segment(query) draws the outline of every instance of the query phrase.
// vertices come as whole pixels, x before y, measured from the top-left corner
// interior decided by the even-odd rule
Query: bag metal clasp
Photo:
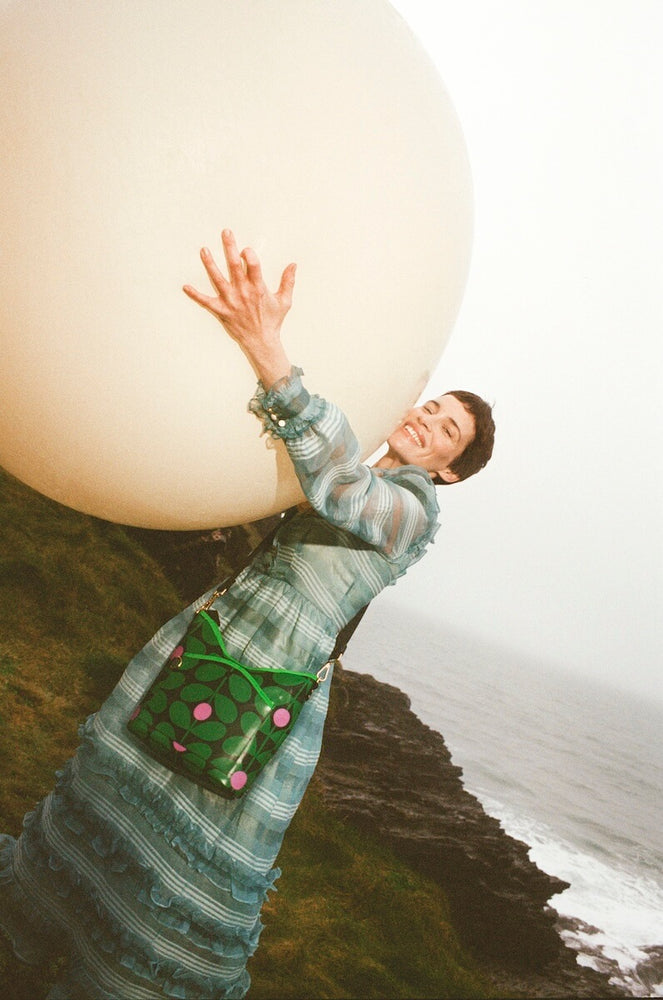
[[[331,669],[331,661],[329,661],[323,665],[317,673],[317,679],[319,683],[323,683],[327,678]]]
[[[225,594],[227,587],[221,587],[216,589],[208,599],[197,611],[208,611],[212,605],[217,599]]]

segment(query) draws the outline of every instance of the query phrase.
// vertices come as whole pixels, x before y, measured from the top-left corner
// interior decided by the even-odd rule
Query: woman
[[[109,699],[81,730],[81,747],[59,775],[56,787],[28,816],[20,839],[1,838],[0,919],[20,958],[37,963],[53,952],[71,955],[68,969],[49,998],[206,998],[244,997],[249,985],[246,961],[257,945],[262,901],[278,873],[273,867],[284,833],[302,797],[318,758],[329,693],[329,678],[311,695],[287,740],[244,797],[231,802],[170,771],[144,753],[127,731],[127,720],[183,634],[194,612],[210,595],[205,595],[163,627],[131,662]],[[280,328],[292,301],[295,266],[286,267],[277,293],[266,290],[256,254],[247,249],[240,256],[231,232],[222,234],[229,277],[225,278],[206,249],[201,256],[215,292],[211,297],[185,285],[186,294],[217,317],[245,354],[260,380],[250,407],[271,433],[284,441],[310,506],[281,526],[270,549],[259,554],[215,605],[229,653],[246,664],[317,671],[331,655],[337,633],[365,604],[419,559],[436,532],[438,511],[432,479],[448,484],[479,470],[491,456],[493,435],[490,407],[471,394],[449,394],[410,411],[388,440],[386,453],[372,470],[360,463],[358,444],[339,409],[305,390],[281,343]]]

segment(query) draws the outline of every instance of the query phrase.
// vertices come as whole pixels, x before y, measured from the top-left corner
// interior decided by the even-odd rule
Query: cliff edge
[[[608,983],[607,977],[577,964],[574,951],[565,946],[556,929],[559,917],[548,901],[568,884],[543,872],[528,858],[528,846],[506,834],[496,819],[487,815],[480,802],[463,787],[461,767],[454,765],[442,735],[427,727],[411,710],[409,698],[398,689],[366,675],[339,668],[334,675],[331,704],[320,763],[314,780],[327,806],[340,818],[382,839],[415,869],[441,885],[447,895],[458,934],[506,997],[517,991],[531,997],[605,997],[625,995]]]

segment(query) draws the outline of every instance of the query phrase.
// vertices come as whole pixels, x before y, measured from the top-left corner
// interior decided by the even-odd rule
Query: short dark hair
[[[492,407],[478,395],[465,390],[455,390],[444,394],[454,396],[474,418],[475,432],[472,440],[463,451],[449,466],[449,470],[457,476],[459,481],[466,479],[478,472],[487,464],[493,453],[495,429],[495,424],[492,415]],[[435,485],[449,485],[436,474],[433,478]]]

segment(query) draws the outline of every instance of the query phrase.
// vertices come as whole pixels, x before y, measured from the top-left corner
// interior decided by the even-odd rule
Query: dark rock
[[[126,531],[161,565],[167,577],[176,588],[185,603],[190,603],[210,587],[218,583],[231,572],[245,563],[253,549],[278,522],[279,514],[249,524],[206,531],[169,531],[126,527]]]
[[[559,916],[547,902],[569,884],[544,873],[529,859],[527,845],[507,835],[497,820],[487,815],[479,801],[462,787],[462,769],[454,765],[442,736],[422,723],[411,711],[409,699],[399,690],[368,676],[341,669],[336,672],[322,755],[314,780],[327,806],[347,822],[378,836],[413,867],[442,886],[452,909],[453,922],[463,941],[487,967],[499,990],[503,984],[535,997],[619,997],[625,993],[609,984],[607,977],[577,964],[573,951],[565,945],[556,929]]]
[[[594,968],[617,984],[622,984],[627,995],[645,997],[661,995],[661,984],[663,984],[663,946],[646,946],[640,949],[643,956],[634,968],[624,973],[616,959],[609,954],[602,944],[603,933],[600,929],[577,918],[569,917],[559,917],[557,924],[558,930],[562,933],[569,933],[569,947],[576,949],[581,948],[578,935],[582,934],[582,951],[585,959],[590,958]],[[596,934],[597,942],[592,940]]]
[[[644,995],[660,995],[660,988],[663,981],[663,946],[651,946],[642,949],[647,957],[639,962],[634,973],[634,977],[643,987],[648,992]],[[654,987],[658,987],[657,993],[653,994]]]

